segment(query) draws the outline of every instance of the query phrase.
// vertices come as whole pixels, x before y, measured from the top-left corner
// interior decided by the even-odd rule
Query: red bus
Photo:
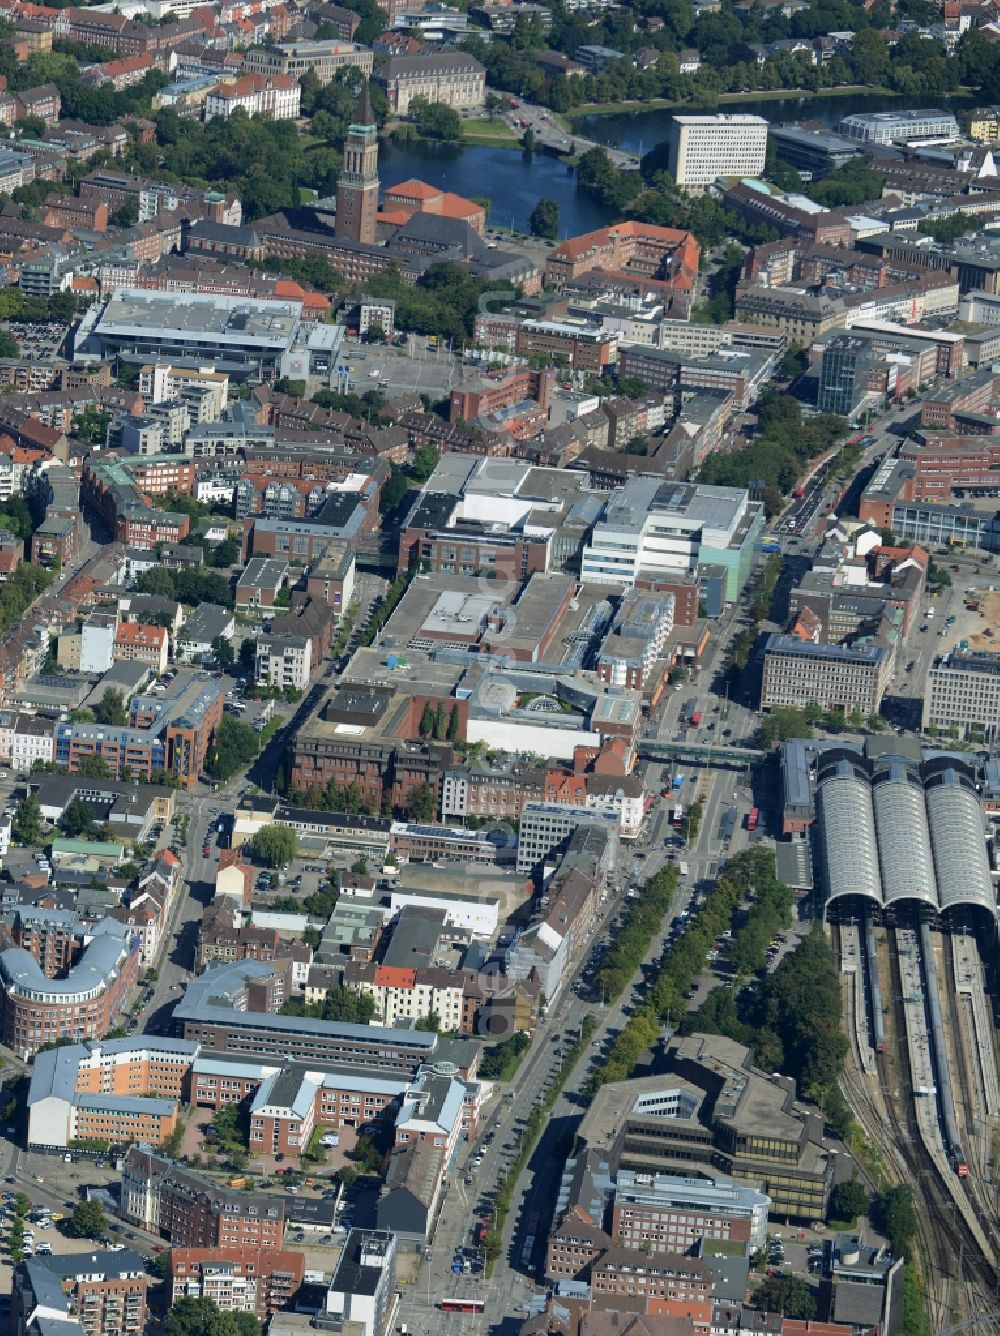
[[[692,726],[696,727],[700,726],[703,717],[701,711],[696,710],[691,713],[690,722]]]
[[[750,832],[757,830],[759,819],[759,809],[756,807],[752,807],[749,812],[746,819],[746,829]]]
[[[481,1299],[469,1298],[442,1298],[438,1305],[440,1310],[446,1312],[469,1313],[483,1313],[485,1309],[485,1301]]]
[[[675,829],[682,829],[684,822],[684,816],[683,807],[679,805],[673,809],[672,820],[672,824]]]

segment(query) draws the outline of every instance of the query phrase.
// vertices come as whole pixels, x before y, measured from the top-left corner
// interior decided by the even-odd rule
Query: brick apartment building
[[[55,978],[69,969],[82,950],[84,941],[82,926],[74,912],[49,909],[36,910],[26,907],[16,910],[10,932],[15,944],[30,953],[38,963],[46,978]]]
[[[46,1044],[65,1038],[103,1038],[118,1022],[138,981],[139,944],[133,948],[131,934],[112,919],[103,920],[68,970],[63,972],[57,988],[51,983],[30,952],[16,946],[0,953],[0,1023],[3,1043],[26,1059]]]
[[[208,1299],[223,1311],[249,1312],[264,1322],[278,1311],[293,1305],[304,1276],[304,1254],[300,1251],[260,1249],[250,1250],[229,1247],[215,1248],[185,1248],[172,1248],[170,1255],[171,1298],[174,1303],[184,1297]]]
[[[641,1250],[613,1247],[591,1268],[591,1285],[595,1297],[627,1296],[644,1300],[672,1300],[684,1303],[710,1302],[714,1285],[714,1277],[708,1266],[699,1259],[668,1253],[647,1253]]]
[[[131,701],[128,725],[119,727],[86,723],[60,722],[56,728],[55,759],[75,774],[87,756],[97,756],[107,764],[115,778],[122,778],[127,769],[131,775],[149,779],[160,769],[178,777],[186,787],[193,787],[203,770],[211,743],[223,716],[224,695],[220,685],[206,673],[179,675],[164,694],[138,696]]]
[[[158,675],[166,671],[168,659],[168,633],[166,628],[134,622],[123,622],[119,627],[115,636],[113,654],[116,661],[127,661],[143,663],[151,668]]]
[[[249,1250],[280,1250],[285,1228],[284,1205],[280,1198],[267,1198],[225,1187],[153,1153],[132,1147],[127,1154],[122,1175],[122,1213],[126,1219],[169,1240],[173,1246],[205,1249],[219,1247],[234,1248],[243,1253]]]
[[[482,576],[502,582],[519,582],[534,572],[547,570],[549,563],[549,541],[547,537],[536,538],[513,532],[495,532],[486,526],[482,530],[423,527],[420,520],[433,518],[424,514],[425,507],[421,507],[399,536],[397,574],[405,574],[416,567],[425,572]]]
[[[692,233],[634,221],[627,221],[569,239],[554,249],[546,259],[544,282],[546,290],[561,290],[572,280],[594,270],[666,279],[681,290],[693,291],[698,272],[700,248]]]
[[[453,422],[461,420],[473,421],[481,416],[502,410],[527,400],[535,400],[543,411],[548,411],[552,390],[556,382],[556,372],[553,368],[537,369],[525,366],[484,373],[478,386],[453,390],[451,394],[449,420]]]
[[[20,1336],[29,1331],[35,1331],[39,1309],[46,1311],[46,1324],[69,1330],[76,1326],[86,1336],[143,1336],[147,1319],[147,1293],[149,1278],[145,1273],[146,1259],[130,1248],[119,1252],[102,1251],[33,1257],[15,1266],[11,1305],[11,1329]]]
[[[510,769],[478,769],[471,767],[450,768],[443,772],[441,788],[441,820],[469,816],[486,816],[496,819],[519,820],[523,803],[544,801],[546,773],[544,768],[536,766],[515,766]]]

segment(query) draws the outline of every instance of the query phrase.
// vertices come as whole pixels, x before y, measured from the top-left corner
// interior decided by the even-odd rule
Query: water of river
[[[776,123],[810,119],[832,129],[845,115],[863,112],[904,109],[933,105],[946,107],[956,111],[974,105],[973,98],[923,95],[891,98],[874,94],[750,100],[721,104],[715,111],[757,115]],[[672,113],[664,108],[650,111],[580,118],[575,125],[578,132],[604,144],[641,153],[647,152],[668,137]],[[685,113],[697,114],[696,109],[685,107]]]
[[[539,197],[552,198],[560,207],[560,236],[574,235],[601,227],[612,221],[612,214],[577,188],[575,174],[547,154],[526,155],[517,150],[482,147],[463,147],[417,142],[403,145],[381,144],[379,151],[379,175],[383,189],[413,177],[466,197],[489,197],[492,202],[491,220],[495,225],[528,231],[528,218]]]
[[[418,141],[401,145],[383,142],[379,152],[379,173],[383,189],[413,177],[466,197],[489,197],[492,202],[491,222],[526,232],[530,213],[540,196],[553,199],[560,208],[560,237],[577,235],[613,222],[616,216],[577,188],[575,174],[547,154],[526,155],[518,150],[436,144]],[[810,119],[832,127],[847,113],[914,107],[928,104],[928,95],[890,99],[880,94],[854,96],[750,100],[722,105],[721,110],[760,115],[773,122]],[[661,110],[584,118],[577,127],[579,132],[600,142],[644,153],[668,136],[672,112]],[[969,98],[934,97],[932,103],[958,109],[973,104]]]

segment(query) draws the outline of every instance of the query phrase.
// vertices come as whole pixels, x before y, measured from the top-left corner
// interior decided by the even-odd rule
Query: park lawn
[[[463,140],[472,143],[486,143],[513,146],[519,143],[519,138],[504,122],[485,119],[471,119],[462,121]]]

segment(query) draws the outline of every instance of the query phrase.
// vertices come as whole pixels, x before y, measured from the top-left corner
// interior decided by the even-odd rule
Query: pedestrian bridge
[[[768,753],[762,749],[745,747],[729,747],[658,741],[645,738],[638,743],[640,760],[656,762],[681,762],[691,765],[700,765],[716,768],[741,769],[764,759]]]

